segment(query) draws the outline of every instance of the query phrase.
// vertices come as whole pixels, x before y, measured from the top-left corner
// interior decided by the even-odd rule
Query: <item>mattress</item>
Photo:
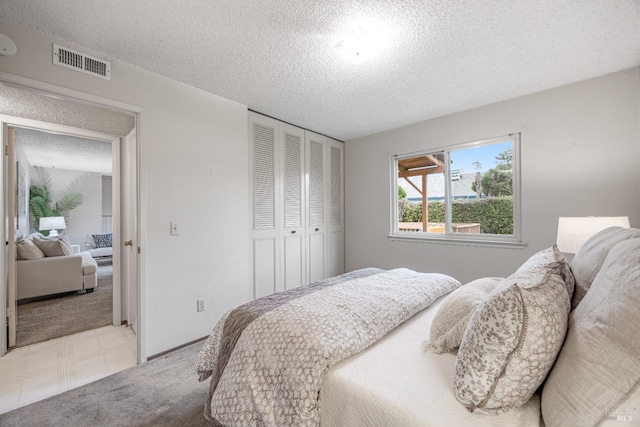
[[[372,346],[332,367],[325,376],[320,396],[321,427],[390,427],[394,426],[411,427],[440,426],[542,426],[539,395],[535,394],[524,406],[496,416],[471,413],[456,400],[453,391],[453,380],[455,364],[455,354],[450,353],[440,354],[425,352],[421,349],[422,342],[429,337],[430,324],[443,299],[442,297],[428,308],[420,312]]]

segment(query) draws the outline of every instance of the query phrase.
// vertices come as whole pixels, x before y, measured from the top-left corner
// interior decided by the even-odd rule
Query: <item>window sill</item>
[[[392,235],[387,236],[388,240],[395,241],[399,241],[419,243],[432,243],[452,245],[470,246],[489,247],[519,249],[524,249],[527,245],[527,243],[509,240],[491,240],[490,238],[484,239],[470,239],[463,236],[459,237],[453,237],[449,235],[440,237],[432,236],[421,236],[399,235]]]

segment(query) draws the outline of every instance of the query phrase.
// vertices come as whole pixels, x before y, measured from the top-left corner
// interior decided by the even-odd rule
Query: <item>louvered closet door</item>
[[[344,273],[344,161],[343,157],[344,149],[344,144],[335,140],[327,139],[328,155],[327,170],[328,182],[328,241],[328,252],[327,259],[328,277],[335,276]]]
[[[249,123],[251,170],[252,230],[253,264],[254,296],[258,297],[270,294],[276,291],[276,285],[279,281],[279,245],[277,228],[279,188],[277,184],[278,156],[277,139],[279,122],[256,114],[251,113]]]
[[[326,278],[326,254],[325,189],[325,154],[326,138],[311,132],[306,132],[306,148],[307,194],[307,225],[306,229],[307,247],[307,279],[309,283]]]
[[[281,140],[283,145],[282,178],[283,220],[281,237],[282,245],[282,284],[284,289],[290,289],[305,284],[305,233],[304,225],[305,217],[304,194],[305,190],[304,169],[305,158],[304,153],[304,130],[281,123]]]

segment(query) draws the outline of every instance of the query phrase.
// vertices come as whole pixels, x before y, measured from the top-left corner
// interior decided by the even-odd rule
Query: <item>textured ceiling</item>
[[[135,119],[133,115],[85,103],[78,103],[69,100],[51,96],[38,92],[0,84],[0,114],[52,123],[124,137],[135,127]]]
[[[96,172],[108,175],[112,174],[112,153],[111,143],[93,140],[29,129],[16,128],[14,140],[16,145],[20,146],[31,166],[91,172]]]
[[[239,102],[261,112],[343,140],[361,136],[640,65],[640,0],[452,0],[448,1],[328,0],[323,1],[257,0],[109,0],[1,0],[0,17],[61,38]],[[378,31],[387,41],[377,54],[357,66],[343,60],[333,47],[360,25],[368,32]]]

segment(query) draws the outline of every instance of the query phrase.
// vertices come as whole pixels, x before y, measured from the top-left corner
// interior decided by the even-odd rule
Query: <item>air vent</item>
[[[53,43],[53,64],[58,65],[78,71],[105,79],[110,80],[111,78],[110,62],[105,61]]]

